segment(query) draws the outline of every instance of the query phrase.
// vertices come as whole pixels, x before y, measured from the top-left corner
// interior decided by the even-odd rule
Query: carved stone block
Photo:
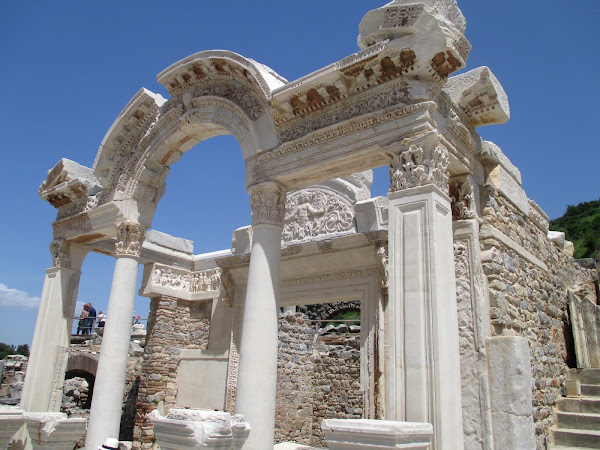
[[[486,67],[481,67],[460,75],[449,78],[443,89],[460,107],[470,119],[470,124],[474,127],[486,125],[506,123],[510,117],[510,111],[508,98],[501,84],[490,70]]]

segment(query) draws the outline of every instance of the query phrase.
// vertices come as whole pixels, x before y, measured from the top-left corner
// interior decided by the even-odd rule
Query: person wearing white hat
[[[98,447],[98,450],[119,450],[119,442],[117,439],[113,438],[107,438],[103,445]]]

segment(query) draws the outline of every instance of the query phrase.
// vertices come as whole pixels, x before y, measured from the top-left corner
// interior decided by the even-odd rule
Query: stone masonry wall
[[[292,441],[302,444],[309,445],[312,437],[313,406],[312,376],[313,362],[313,352],[312,343],[315,332],[303,315],[287,313],[279,316],[279,335],[275,435],[276,442]]]
[[[324,447],[325,443],[320,426],[323,418],[363,418],[363,395],[360,388],[360,337],[356,335],[344,334],[320,336],[317,343],[313,345],[315,330],[302,314],[288,314],[279,317],[279,343],[276,423],[275,438],[276,442],[291,441],[316,447]]]
[[[314,359],[313,386],[313,438],[311,445],[317,447],[325,447],[325,441],[321,429],[321,423],[323,419],[335,418],[344,419],[358,419],[363,417],[363,394],[360,388],[360,337],[353,335],[337,335],[323,336],[313,352]]]
[[[177,394],[177,370],[182,349],[207,349],[211,309],[211,303],[188,302],[165,296],[160,298],[152,298],[145,349],[143,357],[141,380],[139,391],[136,424],[134,432],[134,448],[139,449],[152,448],[154,434],[152,425],[147,416],[150,412],[158,407],[163,407],[165,412],[174,407]]]
[[[537,216],[535,211],[526,216],[503,196],[488,188],[483,197],[483,216],[482,231],[487,224],[494,227],[535,257],[524,258],[523,251],[516,251],[497,237],[482,233],[481,244],[483,269],[489,284],[490,312],[493,335],[522,335],[529,341],[533,377],[533,401],[537,448],[542,449],[550,427],[555,422],[554,409],[557,399],[561,395],[568,370],[565,325],[568,318],[568,306],[567,289],[584,287],[583,291],[595,297],[593,283],[597,276],[594,271],[581,268],[552,242],[548,240],[543,218]],[[542,264],[548,265],[546,271]]]

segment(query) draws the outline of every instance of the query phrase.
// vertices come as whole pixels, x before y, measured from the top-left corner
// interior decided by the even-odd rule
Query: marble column
[[[133,315],[139,265],[138,261],[144,236],[144,228],[135,222],[126,221],[118,224],[118,230],[116,248],[116,261],[107,312],[107,318],[96,376],[86,441],[86,450],[95,450],[108,438],[118,438],[124,391]]]
[[[285,189],[277,183],[268,182],[249,188],[252,216],[253,236],[247,288],[242,325],[235,412],[243,415],[250,426],[250,434],[243,447],[245,449],[263,449],[272,448],[274,444],[275,404],[277,371],[278,325],[278,304],[280,281],[280,260],[281,238],[285,209]]]
[[[87,252],[84,248],[62,240],[55,240],[50,245],[53,263],[53,267],[46,270],[46,274],[38,314],[21,401],[21,409],[30,412],[59,412],[62,399],[62,391],[71,331],[81,273],[80,269]]]
[[[389,283],[386,340],[388,355],[386,371],[386,415],[388,420],[428,423],[433,424],[432,449],[463,449],[460,371],[453,247],[451,204],[448,195],[448,172],[449,160],[447,152],[440,144],[437,133],[433,132],[416,139],[405,140],[385,151],[390,160],[389,225]]]

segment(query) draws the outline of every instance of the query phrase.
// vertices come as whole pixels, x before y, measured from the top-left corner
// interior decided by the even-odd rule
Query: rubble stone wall
[[[596,300],[594,281],[598,281],[595,271],[582,268],[559,248],[555,243],[548,240],[545,219],[533,210],[527,216],[501,194],[489,188],[483,197],[483,217],[481,243],[483,269],[489,284],[490,308],[492,335],[520,335],[528,339],[534,380],[532,384],[535,428],[538,449],[543,448],[544,440],[549,434],[549,427],[555,422],[554,409],[557,399],[562,393],[568,367],[567,341],[570,337],[565,332],[568,320],[568,289],[575,290]],[[491,225],[509,239],[485,232]]]
[[[152,424],[146,415],[161,405],[165,412],[174,407],[177,395],[177,370],[182,349],[206,349],[208,344],[211,308],[211,302],[190,302],[164,296],[160,298],[153,298],[151,304],[145,349],[143,357],[137,409],[136,426],[134,432],[134,448],[151,448],[154,435]]]
[[[284,314],[279,316],[278,370],[277,383],[275,438],[276,442],[290,441],[307,445],[311,443],[313,414],[313,382],[312,378],[313,360],[313,353],[312,342],[315,331],[301,314]]]
[[[313,346],[315,330],[302,314],[286,314],[279,317],[279,342],[276,422],[275,438],[276,442],[291,441],[316,447],[325,447],[325,442],[320,426],[323,418],[362,418],[363,410],[363,396],[360,386],[360,335],[342,334],[321,336]]]
[[[315,348],[313,354],[314,359],[313,384],[313,438],[311,445],[318,447],[325,447],[326,445],[321,429],[321,423],[323,419],[335,418],[342,419],[358,419],[363,417],[363,394],[360,387],[360,336],[346,334],[325,336]]]

